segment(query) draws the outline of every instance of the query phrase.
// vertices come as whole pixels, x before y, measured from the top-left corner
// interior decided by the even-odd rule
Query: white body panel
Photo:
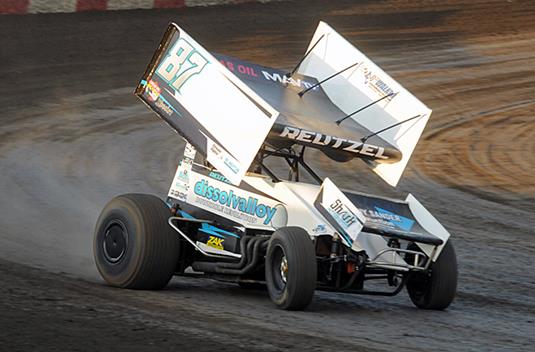
[[[173,182],[168,196],[233,221],[247,228],[274,231],[279,228],[287,226],[298,226],[307,231],[311,237],[323,235],[333,235],[336,231],[335,226],[326,219],[314,205],[320,191],[321,186],[297,182],[283,181],[274,183],[266,176],[254,174],[247,174],[242,181],[252,188],[251,191],[240,188],[229,183],[189,170],[186,184],[183,176],[183,161],[179,167],[175,176],[180,182]],[[429,232],[445,241],[449,239],[449,234],[439,222],[410,194],[406,200],[418,221]],[[380,236],[364,232],[360,232],[354,239],[352,244],[345,243],[357,251],[364,250],[372,258],[387,247],[387,240]],[[401,256],[390,253],[379,258],[383,262],[400,265],[405,263]],[[428,245],[419,245],[429,257],[433,254],[433,247]],[[363,221],[366,217],[355,207],[355,212]],[[175,195],[185,191],[185,196],[180,198]],[[433,261],[438,257],[439,251],[434,254]]]

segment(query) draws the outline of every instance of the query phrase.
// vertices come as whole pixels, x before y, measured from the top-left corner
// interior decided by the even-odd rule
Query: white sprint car
[[[361,294],[393,296],[406,287],[412,302],[422,309],[445,309],[454,299],[457,281],[456,256],[447,231],[410,193],[405,200],[395,200],[339,189],[329,178],[321,179],[305,161],[305,150],[318,149],[333,161],[332,168],[359,157],[388,184],[396,187],[431,113],[429,109],[329,26],[321,21],[305,54],[291,73],[208,52],[175,23],[170,24],[135,92],[153,110],[186,140],[186,146],[165,202],[153,195],[129,194],[116,197],[105,206],[97,222],[94,241],[95,260],[102,277],[113,286],[138,289],[161,289],[176,275],[201,276],[238,283],[243,286],[266,286],[272,301],[282,309],[303,309],[309,305],[316,289]],[[268,163],[269,159],[285,162],[289,172],[284,180]],[[371,280],[384,281],[384,289],[367,287]],[[302,172],[318,184],[299,182]]]

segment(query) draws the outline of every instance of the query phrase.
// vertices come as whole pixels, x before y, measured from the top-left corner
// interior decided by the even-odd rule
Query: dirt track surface
[[[140,11],[0,17],[0,107],[0,259],[0,350],[17,350],[137,350],[287,350],[386,350],[531,351],[535,342],[535,276],[532,269],[535,256],[535,4],[530,1],[446,1],[427,6],[423,1],[397,1],[384,2],[318,1],[167,11]],[[390,189],[358,162],[340,168],[333,180],[342,187],[390,195],[414,193],[451,232],[458,256],[460,273],[458,299],[446,312],[426,312],[413,308],[405,292],[393,299],[320,293],[306,312],[276,311],[263,291],[241,290],[235,285],[199,279],[174,279],[165,291],[153,292],[116,290],[103,285],[94,267],[91,251],[93,225],[101,208],[114,195],[129,192],[166,193],[183,142],[131,94],[168,21],[177,21],[210,50],[281,68],[290,68],[304,51],[319,18],[327,21],[435,111],[397,191]],[[319,156],[313,163],[324,172],[331,163]]]

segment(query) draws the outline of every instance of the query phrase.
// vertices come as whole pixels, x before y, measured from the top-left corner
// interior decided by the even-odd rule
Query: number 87
[[[184,39],[180,38],[171,49],[156,71],[158,75],[169,83],[173,87],[178,91],[184,85],[186,81],[194,75],[200,73],[207,63],[207,60],[202,56]],[[189,63],[189,68],[185,66]]]

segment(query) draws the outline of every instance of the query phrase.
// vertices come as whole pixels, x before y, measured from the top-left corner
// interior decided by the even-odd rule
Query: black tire
[[[448,307],[454,299],[456,293],[458,273],[456,255],[452,244],[449,240],[444,246],[439,256],[435,262],[431,264],[429,273],[410,273],[406,285],[409,296],[415,306],[421,309],[438,310],[442,310]],[[417,245],[411,245],[409,249],[417,249]]]
[[[316,285],[317,275],[317,268],[315,250],[312,240],[304,229],[297,227],[284,227],[274,232],[271,238],[267,249],[265,271],[266,285],[271,299],[279,308],[289,310],[300,310],[306,308],[310,303],[313,297]],[[286,258],[286,265],[284,270],[283,259]]]
[[[169,209],[162,200],[152,195],[140,194],[125,194],[114,198],[106,205],[98,219],[95,230],[93,251],[97,268],[101,275],[107,283],[113,286],[132,289],[160,289],[166,286],[173,274],[177,265],[179,249],[179,238],[167,222],[171,214]]]

